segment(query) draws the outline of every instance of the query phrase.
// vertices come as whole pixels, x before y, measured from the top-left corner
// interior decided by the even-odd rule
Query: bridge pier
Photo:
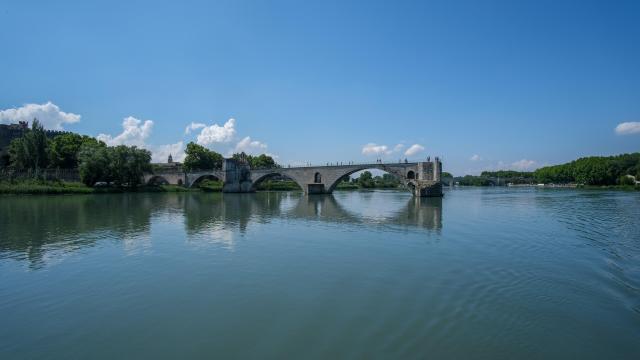
[[[243,193],[254,192],[253,182],[251,180],[251,171],[249,165],[246,163],[240,162],[233,159],[224,159],[223,166],[224,182],[222,192],[227,193]]]
[[[414,187],[412,192],[414,196],[419,197],[443,197],[442,186],[441,182],[430,181],[417,181]]]
[[[314,183],[310,184],[307,184],[305,189],[303,189],[307,195],[312,194],[327,194],[332,193],[327,191],[324,184]]]

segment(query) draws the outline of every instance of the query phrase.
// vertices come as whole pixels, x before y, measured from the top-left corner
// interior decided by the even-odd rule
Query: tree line
[[[38,120],[34,119],[31,128],[24,133],[22,137],[12,140],[8,147],[9,161],[7,165],[11,170],[22,171],[30,170],[37,177],[39,172],[46,169],[78,169],[81,181],[88,186],[93,186],[99,182],[125,187],[135,187],[140,185],[145,172],[152,172],[151,161],[151,154],[148,150],[139,148],[135,146],[108,146],[103,142],[89,136],[72,133],[64,133],[49,139],[45,130]],[[184,171],[220,169],[224,159],[222,155],[190,141],[186,149],[186,157],[183,165]],[[243,153],[232,154],[234,159],[246,162],[253,168],[279,167],[272,157],[265,154],[254,156]]]
[[[589,185],[626,185],[631,180],[625,175],[631,175],[636,177],[636,179],[640,179],[640,153],[631,153],[605,157],[596,156],[580,158],[571,162],[559,165],[543,167],[533,172],[534,176],[539,183],[575,183]]]
[[[104,182],[119,186],[134,187],[140,184],[144,172],[150,171],[151,152],[132,146],[121,145],[112,147],[92,137],[71,133],[64,133],[49,139],[43,127],[36,118],[31,127],[22,137],[12,140],[8,147],[9,159],[8,167],[14,170],[21,171],[30,170],[37,177],[39,172],[46,169],[78,169],[81,181],[88,186],[93,186],[98,182]]]
[[[543,167],[531,172],[523,172],[510,170],[490,171],[483,171],[480,176],[467,175],[455,178],[460,185],[475,186],[483,186],[500,185],[495,183],[498,178],[501,184],[511,183],[518,184],[550,183],[555,184],[579,184],[599,186],[620,185],[633,185],[633,180],[626,175],[633,175],[636,179],[640,179],[640,153],[631,153],[605,157],[599,156],[585,157],[563,164]]]
[[[396,188],[400,186],[401,182],[394,176],[390,174],[386,173],[381,176],[375,176],[369,171],[364,171],[356,178],[346,178],[343,183],[353,186],[354,189],[355,187],[362,188]]]

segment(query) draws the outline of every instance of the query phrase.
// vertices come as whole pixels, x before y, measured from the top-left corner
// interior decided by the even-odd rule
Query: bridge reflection
[[[192,233],[211,228],[212,224],[225,223],[226,228],[233,226],[244,233],[251,222],[267,223],[275,219],[286,220],[305,220],[320,221],[358,225],[377,225],[394,226],[400,228],[419,228],[439,231],[442,227],[442,198],[418,198],[407,195],[406,200],[403,204],[381,216],[372,216],[357,212],[344,206],[343,201],[348,199],[343,199],[335,195],[304,196],[295,193],[264,192],[256,194],[234,194],[216,195],[213,205],[210,198],[203,197],[196,194],[186,197],[184,206],[186,231]]]
[[[408,194],[398,197],[397,192],[388,198],[380,194],[338,192],[334,195],[305,196],[299,193],[264,192],[255,194],[214,194],[192,193],[160,194],[123,194],[88,196],[59,196],[7,197],[0,201],[0,259],[10,258],[28,262],[31,267],[38,267],[46,264],[47,252],[72,252],[83,248],[95,246],[102,240],[122,241],[126,251],[149,245],[153,239],[152,228],[169,226],[175,228],[183,227],[187,241],[196,241],[203,236],[212,236],[222,242],[232,242],[234,234],[244,234],[254,224],[267,224],[275,221],[286,222],[316,221],[355,226],[380,226],[391,227],[401,230],[423,230],[439,232],[442,227],[442,198],[415,198]],[[371,212],[371,209],[383,209],[383,212]]]

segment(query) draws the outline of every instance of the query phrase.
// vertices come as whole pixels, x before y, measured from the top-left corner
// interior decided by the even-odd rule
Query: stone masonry
[[[303,189],[306,194],[331,194],[341,180],[356,172],[368,169],[378,169],[388,172],[400,180],[405,187],[418,197],[442,197],[442,187],[441,180],[442,164],[437,157],[433,161],[406,163],[384,163],[349,165],[294,167],[262,169],[251,169],[247,164],[231,159],[225,159],[222,170],[202,171],[185,173],[179,170],[156,171],[156,173],[145,175],[145,183],[165,183],[190,187],[196,185],[204,179],[210,179],[224,181],[223,192],[230,193],[245,193],[254,192],[260,182],[275,177],[284,177],[292,179]]]

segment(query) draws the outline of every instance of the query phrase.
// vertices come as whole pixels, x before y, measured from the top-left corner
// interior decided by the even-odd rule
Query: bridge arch
[[[415,172],[413,170],[409,170],[406,175],[407,179],[415,179]]]
[[[171,183],[163,176],[159,175],[155,175],[150,178],[149,179],[146,184],[149,185],[167,185]]]
[[[344,179],[348,177],[357,172],[374,169],[376,170],[380,170],[395,177],[397,179],[404,185],[406,186],[408,182],[405,176],[404,171],[400,171],[386,167],[383,163],[377,166],[375,165],[365,165],[361,167],[351,168],[341,175],[332,181],[327,184],[327,192],[329,193],[333,192],[339,183]]]
[[[263,182],[274,178],[281,177],[295,182],[301,190],[304,190],[304,186],[303,183],[293,177],[288,175],[280,172],[275,171],[261,175],[252,181],[251,186],[251,192],[256,191],[259,185]]]
[[[217,181],[221,181],[221,179],[217,176],[213,174],[204,174],[197,177],[197,178],[192,181],[189,187],[193,188],[194,187],[198,187],[202,181],[207,180]]]

